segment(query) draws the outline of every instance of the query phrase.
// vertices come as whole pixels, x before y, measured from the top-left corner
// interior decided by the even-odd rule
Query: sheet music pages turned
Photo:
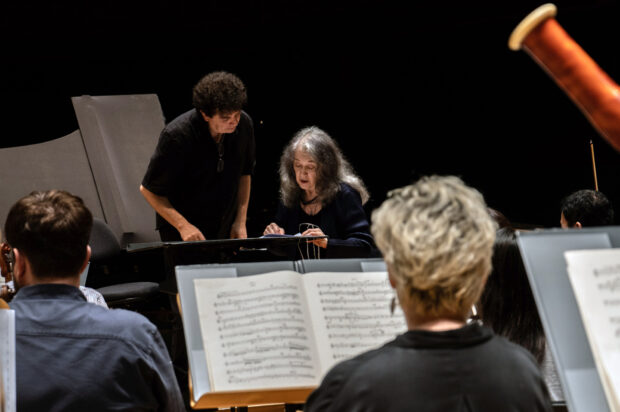
[[[208,364],[210,382],[213,391],[237,391],[294,387],[312,387],[318,385],[320,376],[318,356],[300,274],[293,271],[281,271],[261,275],[233,278],[194,279],[202,335]]]
[[[390,311],[390,303],[394,293],[389,283],[387,272],[339,273],[316,272],[303,275],[307,298],[311,311],[314,331],[317,341],[323,343],[320,348],[321,366],[323,374],[327,373],[332,366],[340,361],[381,346],[407,330],[404,314],[397,304],[393,316]]]
[[[589,342],[606,395],[610,409],[615,412],[620,412],[620,405],[617,398],[620,393],[620,249],[603,249],[599,250],[565,251],[565,258],[567,262],[567,270],[570,280],[579,308]]]

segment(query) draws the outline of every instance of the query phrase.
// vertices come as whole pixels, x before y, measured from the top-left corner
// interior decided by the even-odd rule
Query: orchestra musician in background
[[[482,293],[478,307],[479,311],[479,317],[485,325],[493,329],[496,334],[503,336],[527,349],[533,354],[541,368],[552,401],[557,402],[565,401],[555,362],[547,341],[517,242],[516,230],[509,224],[497,230],[492,261],[492,271]]]
[[[614,211],[611,202],[602,192],[589,189],[583,189],[572,193],[561,200],[561,208],[560,224],[562,228],[576,228],[602,226],[609,226],[614,224]]]
[[[265,228],[263,235],[299,234],[303,236],[329,236],[309,241],[318,248],[311,253],[301,248],[297,249],[303,257],[326,258],[359,257],[368,257],[374,249],[374,243],[363,206],[370,197],[363,182],[355,173],[336,143],[327,133],[316,126],[301,129],[284,148],[280,161],[280,200],[274,221]]]
[[[325,412],[348,410],[381,411],[429,410],[444,411],[468,410],[477,411],[551,411],[548,391],[535,358],[524,348],[496,335],[479,322],[467,322],[471,307],[479,298],[491,269],[491,261],[496,225],[489,213],[481,194],[453,176],[444,177],[432,176],[423,178],[415,184],[390,192],[386,201],[372,214],[372,232],[387,264],[389,282],[395,290],[395,296],[403,310],[409,330],[385,345],[338,364],[329,371],[318,388],[308,397],[304,410]]]
[[[253,123],[249,115],[242,110],[247,100],[246,87],[237,76],[226,72],[213,72],[203,77],[193,88],[193,108],[171,121],[163,130],[140,187],[141,193],[156,212],[156,226],[163,241],[192,241],[210,239],[247,238],[246,220],[251,188],[251,178],[255,164],[255,144]]]

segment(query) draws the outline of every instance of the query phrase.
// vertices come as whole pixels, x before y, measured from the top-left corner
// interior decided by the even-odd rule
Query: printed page
[[[201,329],[210,377],[212,391],[236,391],[293,387],[310,387],[318,385],[320,373],[318,356],[311,327],[300,274],[293,271],[280,271],[266,274],[234,278],[194,279]]]
[[[390,314],[390,303],[394,293],[389,283],[386,272],[317,272],[303,275],[307,298],[310,306],[314,332],[318,343],[321,359],[321,368],[323,376],[336,363],[364,352],[381,346],[407,330],[406,322],[402,311],[397,304],[394,314]]]
[[[565,252],[565,258],[567,262],[567,270],[574,293],[576,298],[587,335],[608,401],[609,406],[612,411],[620,412],[618,397],[620,393],[620,249],[604,249],[602,250],[593,250],[571,251]]]
[[[16,381],[15,373],[16,369],[15,362],[15,314],[13,310],[5,309],[0,309],[0,382],[2,386],[2,397],[0,397],[0,410],[7,412],[15,412],[16,408],[16,391],[15,387]]]

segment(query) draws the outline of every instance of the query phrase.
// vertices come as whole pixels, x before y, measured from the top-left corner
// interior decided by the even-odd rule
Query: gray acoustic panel
[[[122,246],[133,243],[159,241],[159,236],[155,229],[155,213],[140,193],[139,187],[160,134],[165,125],[165,121],[157,95],[153,94],[140,95],[88,96],[72,97],[72,101],[103,209],[105,221],[110,225],[121,241]]]
[[[610,239],[619,239],[619,228],[574,229],[568,230],[554,229],[525,233],[519,233],[518,242],[532,290],[549,345],[554,357],[568,408],[572,411],[592,411],[609,412],[609,408],[588,341],[579,310],[567,273],[564,252],[568,250],[610,248],[614,244]]]
[[[81,136],[79,131],[75,131],[69,135],[42,143],[0,149],[0,186],[2,190],[0,197],[0,226],[3,227],[10,208],[17,200],[35,190],[62,189],[81,197],[94,216],[103,218],[103,213]]]

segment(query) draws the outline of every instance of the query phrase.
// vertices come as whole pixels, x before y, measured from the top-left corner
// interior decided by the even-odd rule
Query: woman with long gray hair
[[[284,149],[280,161],[280,202],[274,221],[265,228],[264,235],[300,234],[302,236],[328,236],[310,241],[317,248],[312,252],[298,249],[303,257],[327,257],[332,258],[369,256],[374,248],[374,242],[369,229],[369,224],[363,205],[367,202],[369,195],[364,183],[355,173],[336,143],[327,133],[315,126],[300,129]]]

